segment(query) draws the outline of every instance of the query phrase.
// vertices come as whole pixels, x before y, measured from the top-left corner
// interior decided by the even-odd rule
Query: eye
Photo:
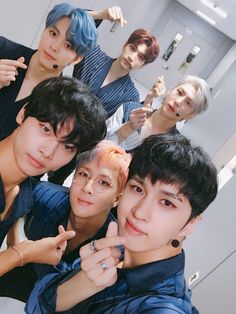
[[[145,57],[143,55],[139,55],[139,59],[142,63],[143,62],[145,61]]]
[[[144,193],[142,188],[139,186],[135,184],[130,184],[130,186],[131,190],[135,192],[135,193],[142,194]]]
[[[51,133],[51,128],[46,125],[47,124],[40,123],[41,130],[42,130],[44,134],[50,135]]]
[[[99,179],[98,182],[100,184],[106,187],[111,187],[111,184],[107,181],[103,179]]]
[[[76,146],[73,144],[64,144],[64,149],[67,151],[74,152],[76,150]]]
[[[51,29],[49,29],[49,32],[52,37],[55,37],[57,35],[55,30]]]
[[[136,51],[136,49],[135,45],[131,44],[130,43],[130,48],[132,51]]]
[[[72,50],[73,49],[72,46],[68,41],[66,44],[65,42],[65,48],[69,50]]]
[[[176,207],[171,201],[167,199],[163,199],[162,201],[161,199],[161,204],[165,206],[165,207],[176,208]]]
[[[88,173],[84,170],[83,169],[79,169],[77,172],[77,175],[83,177],[88,177]]]

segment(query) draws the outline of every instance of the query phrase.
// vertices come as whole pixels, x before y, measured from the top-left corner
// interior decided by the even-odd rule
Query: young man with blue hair
[[[81,61],[90,51],[96,45],[97,37],[97,30],[93,18],[82,9],[75,8],[69,4],[57,4],[49,13],[46,19],[46,26],[41,36],[40,42],[37,51],[13,42],[3,37],[0,37],[0,140],[6,137],[17,127],[16,118],[17,114],[25,103],[33,88],[39,83],[48,78],[60,76],[64,68],[69,64],[75,64]]]

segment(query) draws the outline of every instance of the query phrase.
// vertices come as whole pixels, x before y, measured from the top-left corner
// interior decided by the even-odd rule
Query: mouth
[[[168,108],[171,112],[175,112],[175,109],[169,104],[167,104]]]
[[[126,59],[124,57],[124,62],[126,66],[128,66],[129,69],[133,68],[132,67],[131,63]]]
[[[127,231],[129,233],[133,235],[137,235],[141,236],[146,234],[138,227],[128,219],[126,219],[125,228]]]
[[[82,205],[87,206],[94,204],[93,203],[87,200],[82,200],[84,199],[77,198],[78,203]]]
[[[44,53],[46,57],[49,61],[54,61],[57,60],[45,51],[44,52]]]
[[[39,169],[44,168],[44,165],[32,156],[29,154],[27,154],[29,163],[35,168]]]

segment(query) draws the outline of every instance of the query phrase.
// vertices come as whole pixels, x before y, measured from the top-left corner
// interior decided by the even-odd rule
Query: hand
[[[96,240],[94,250],[91,249],[91,243],[84,246],[80,249],[81,263],[81,269],[95,286],[105,288],[112,285],[116,282],[117,278],[117,269],[116,267],[119,262],[120,252],[116,247],[125,243],[125,238],[118,235],[118,226],[116,222],[110,222],[105,238]]]
[[[113,7],[108,8],[100,12],[100,18],[108,20],[112,22],[116,22],[116,21],[120,23],[121,27],[123,27],[128,22],[124,19],[123,14],[121,8],[117,6],[113,6]]]
[[[152,103],[153,98],[158,97],[159,97],[165,94],[166,90],[166,88],[164,78],[162,75],[160,78],[159,76],[156,82],[153,86],[148,93],[144,102],[144,106],[150,108]]]
[[[34,241],[27,240],[17,245],[16,246],[22,254],[25,263],[33,262],[38,263],[42,263],[56,265],[60,262],[62,256],[66,248],[67,241],[75,236],[75,231],[65,231],[63,226],[59,226],[58,231],[59,231],[59,235],[55,237],[50,237],[44,238],[40,240]]]
[[[143,126],[147,118],[147,114],[152,112],[153,110],[150,108],[146,107],[142,107],[140,108],[134,109],[131,111],[129,123],[130,128],[134,131],[139,128]]]
[[[18,74],[17,69],[18,67],[24,69],[28,68],[27,67],[24,63],[24,57],[20,57],[19,59],[15,60],[4,59],[0,59],[0,89],[6,86],[9,86],[11,82],[11,81],[15,81]]]

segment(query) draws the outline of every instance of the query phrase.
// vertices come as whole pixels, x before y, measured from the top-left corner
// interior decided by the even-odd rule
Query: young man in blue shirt
[[[39,281],[32,293],[26,307],[26,313],[52,313],[63,311],[63,313],[139,313],[186,313],[192,314],[191,296],[184,279],[184,253],[182,249],[182,242],[192,231],[201,218],[202,213],[214,199],[217,193],[217,174],[215,166],[201,148],[191,145],[190,141],[181,135],[161,134],[163,135],[153,135],[145,139],[135,152],[129,168],[129,178],[118,205],[118,227],[115,222],[111,222],[105,238],[94,241],[81,248],[80,253],[81,259],[74,266],[74,270],[60,274],[53,274],[46,276]],[[124,244],[124,255],[122,263],[119,262],[120,252],[117,246]]]
[[[63,77],[47,79],[34,88],[24,107],[18,114],[17,119],[19,126],[13,133],[0,142],[0,245],[12,229],[19,218],[24,216],[30,210],[32,202],[31,198],[31,184],[30,179],[26,180],[28,176],[37,176],[51,170],[56,170],[70,161],[78,152],[88,149],[104,138],[106,132],[105,113],[100,103],[87,86],[75,79]],[[19,264],[19,259],[14,259],[14,263],[8,263],[8,259],[15,253],[15,258],[17,251],[20,258],[20,264],[30,261],[41,261],[43,256],[38,249],[34,257],[28,260],[24,255],[24,249],[26,245],[29,254],[29,243],[27,242],[17,248],[0,253],[0,273],[3,274]],[[14,245],[18,243],[18,239],[13,237],[9,243]]]

